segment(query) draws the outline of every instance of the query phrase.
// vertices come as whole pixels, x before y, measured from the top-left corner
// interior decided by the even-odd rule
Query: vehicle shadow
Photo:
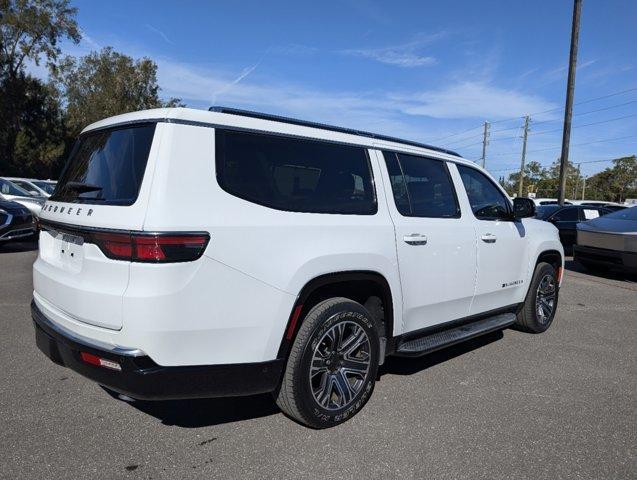
[[[602,267],[593,270],[585,267],[572,259],[567,259],[565,262],[565,269],[574,272],[593,276],[610,280],[624,281],[633,282],[637,281],[637,276],[627,273]]]
[[[402,357],[388,357],[384,365],[380,367],[379,374],[380,379],[384,374],[395,375],[411,375],[435,366],[504,338],[503,331],[496,331],[461,343],[432,353],[421,357],[412,358]]]
[[[38,240],[33,240],[31,241],[20,241],[0,242],[0,254],[25,252],[29,251],[33,251],[38,249]]]
[[[271,394],[263,394],[254,396],[205,399],[158,401],[133,401],[128,404],[138,410],[159,419],[164,425],[176,426],[184,428],[196,428],[270,416],[281,412]],[[427,369],[484,346],[503,338],[503,332],[497,331],[419,358],[411,358],[389,357],[384,365],[380,369],[378,378],[382,381],[382,375],[411,375]],[[106,390],[113,398],[118,398],[117,394]]]
[[[187,428],[196,428],[223,424],[233,422],[269,416],[280,412],[271,394],[262,394],[253,396],[204,399],[153,401],[134,401],[129,404],[140,411],[158,419],[165,425]]]

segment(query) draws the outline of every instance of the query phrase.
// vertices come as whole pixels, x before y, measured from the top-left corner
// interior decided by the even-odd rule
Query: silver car
[[[577,243],[574,247],[574,260],[586,267],[592,269],[599,269],[620,270],[630,273],[637,274],[637,206],[617,211],[586,222],[577,224]]]
[[[46,198],[31,195],[30,193],[14,184],[8,180],[0,177],[0,196],[4,199],[13,201],[19,203],[29,209],[32,215],[38,217],[45,202]]]

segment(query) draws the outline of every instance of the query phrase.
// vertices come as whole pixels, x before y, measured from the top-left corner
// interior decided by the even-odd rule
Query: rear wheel
[[[558,300],[558,282],[556,269],[552,265],[542,262],[537,265],[522,309],[518,314],[515,326],[524,331],[535,333],[540,333],[546,331],[552,323],[556,312]]]
[[[277,405],[290,417],[313,428],[326,428],[342,423],[360,411],[372,393],[379,363],[379,335],[373,319],[367,310],[360,304],[345,298],[333,298],[323,301],[312,308],[305,318],[292,347],[280,389],[277,396]]]

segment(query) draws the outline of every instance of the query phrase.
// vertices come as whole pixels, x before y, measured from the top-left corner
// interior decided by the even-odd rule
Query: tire
[[[379,334],[371,315],[362,305],[346,298],[331,298],[316,305],[307,314],[293,343],[280,388],[276,395],[276,403],[286,415],[303,424],[316,429],[328,428],[343,423],[361,410],[372,394],[376,378],[379,360]]]
[[[558,304],[559,289],[557,285],[557,271],[553,266],[547,263],[542,262],[537,265],[524,303],[522,308],[518,314],[514,326],[520,330],[532,333],[541,333],[547,330],[553,322]],[[538,302],[538,295],[541,297]]]

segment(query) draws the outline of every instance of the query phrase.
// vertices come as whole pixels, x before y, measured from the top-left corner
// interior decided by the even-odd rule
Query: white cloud
[[[424,115],[437,118],[462,118],[473,117],[494,120],[549,110],[557,106],[537,96],[514,90],[510,90],[497,87],[485,82],[461,82],[438,90],[425,91],[416,95],[396,97],[396,100],[403,103],[402,112],[412,115]]]
[[[170,40],[166,34],[164,32],[150,24],[145,24],[146,28],[160,36],[165,42],[169,44],[174,45],[174,42]]]
[[[349,49],[341,51],[341,53],[374,60],[383,63],[403,67],[415,67],[436,65],[437,61],[435,57],[422,53],[422,50],[427,46],[445,36],[445,32],[426,35],[422,34],[417,36],[415,40],[404,44],[393,46],[380,48],[358,49]]]
[[[374,60],[383,63],[403,67],[414,67],[435,65],[437,61],[433,56],[424,56],[416,54],[412,52],[407,52],[388,48],[384,49],[358,50],[348,50],[343,53],[354,55]]]

